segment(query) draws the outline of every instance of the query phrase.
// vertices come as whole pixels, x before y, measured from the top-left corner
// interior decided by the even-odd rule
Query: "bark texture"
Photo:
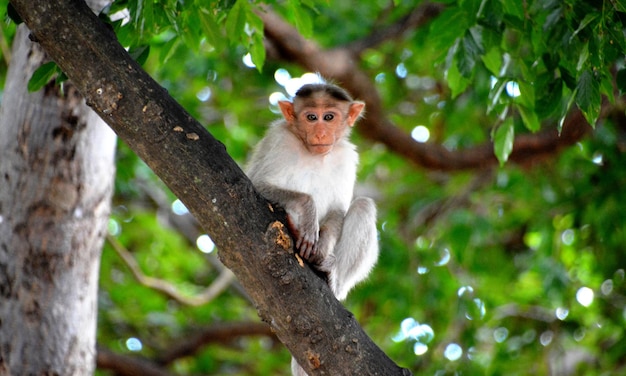
[[[48,59],[41,47],[29,40],[29,32],[23,24],[17,33],[0,111],[0,375],[88,375],[94,372],[98,274],[101,249],[108,219],[114,174],[115,134],[86,105],[76,90],[68,84],[63,94],[52,84],[35,93],[27,93],[26,85],[35,69]]]
[[[367,337],[354,318],[334,297],[327,286],[307,268],[300,266],[293,255],[291,241],[284,226],[279,220],[285,220],[254,189],[249,180],[227,153],[223,145],[217,141],[136,64],[117,42],[113,33],[90,12],[81,0],[61,0],[53,2],[29,0],[11,0],[14,7],[32,31],[34,37],[67,74],[94,109],[115,131],[153,170],[185,204],[196,217],[219,248],[221,261],[233,271],[254,302],[261,318],[271,326],[277,336],[312,375],[401,375],[410,373],[396,365]]]

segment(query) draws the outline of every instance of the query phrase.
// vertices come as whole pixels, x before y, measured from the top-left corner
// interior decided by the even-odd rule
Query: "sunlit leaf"
[[[513,149],[514,135],[514,128],[513,119],[509,117],[505,119],[502,123],[496,130],[494,136],[494,152],[501,166],[507,161]]]
[[[255,65],[258,71],[261,72],[265,61],[266,54],[266,50],[263,41],[262,35],[259,33],[258,37],[254,38],[249,50],[251,55],[252,61]]]
[[[306,37],[311,37],[313,33],[313,22],[310,15],[302,5],[300,0],[289,0],[289,7],[293,15],[296,27],[301,34]]]
[[[221,32],[220,27],[215,19],[208,10],[202,9],[198,14],[201,29],[209,44],[210,44],[220,51],[224,49],[224,45],[225,39]]]
[[[520,113],[523,122],[527,129],[533,132],[535,132],[540,129],[541,124],[537,115],[533,110],[529,109],[523,105],[518,105],[517,107]]]
[[[524,19],[525,17],[524,6],[524,2],[522,1],[508,1],[504,0],[506,1],[501,1],[502,6],[505,13],[516,17],[519,19]]]
[[[453,63],[446,72],[446,79],[451,90],[453,98],[457,96],[461,93],[465,91],[469,84],[470,80],[462,76],[459,71],[457,65]]]
[[[498,76],[502,73],[500,72],[502,65],[502,52],[497,48],[492,48],[485,54],[481,56],[481,58],[487,69],[495,76]]]
[[[246,21],[246,8],[248,4],[246,0],[237,0],[233,7],[230,10],[227,17],[225,26],[226,32],[230,37],[231,43],[236,43],[244,32]]]

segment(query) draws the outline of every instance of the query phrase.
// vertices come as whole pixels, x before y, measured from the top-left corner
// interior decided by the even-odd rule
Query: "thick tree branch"
[[[351,314],[335,299],[327,285],[307,268],[301,268],[293,256],[291,240],[285,227],[280,221],[286,218],[273,208],[254,189],[249,180],[225,150],[224,146],[216,140],[157,84],[140,67],[117,41],[112,31],[96,17],[82,1],[74,0],[43,1],[33,0],[10,0],[12,4],[30,29],[34,37],[74,83],[87,102],[148,165],[181,200],[200,222],[219,248],[221,261],[234,272],[255,304],[261,318],[270,325],[278,337],[310,374],[357,375],[400,375],[409,373],[393,363],[367,336]]]
[[[265,24],[265,32],[269,55],[281,59],[296,63],[308,70],[320,73],[324,76],[336,80],[345,87],[356,97],[366,102],[367,116],[361,120],[358,129],[360,133],[371,140],[383,143],[392,151],[427,169],[449,171],[495,166],[498,162],[494,154],[492,142],[461,150],[450,150],[439,144],[415,142],[408,134],[391,123],[385,116],[381,100],[373,83],[358,66],[356,53],[363,47],[381,40],[368,38],[344,48],[322,50],[317,44],[302,37],[297,30],[272,11],[266,9],[259,13]],[[513,162],[523,164],[553,154],[562,148],[572,145],[590,132],[591,128],[580,111],[574,110],[566,119],[561,136],[555,128],[537,133],[517,136],[509,159]],[[440,8],[426,3],[406,18],[412,22],[402,22],[381,33],[381,38],[400,37],[408,25],[415,28],[440,12]],[[607,114],[610,107],[605,104],[603,108],[603,116]]]

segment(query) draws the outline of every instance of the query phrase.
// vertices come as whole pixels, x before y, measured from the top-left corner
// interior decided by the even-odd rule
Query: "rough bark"
[[[42,49],[28,39],[28,29],[21,25],[14,40],[13,57],[9,69],[0,112],[0,375],[90,375],[94,371],[98,281],[100,253],[108,219],[114,172],[115,134],[84,103],[77,91],[67,84],[64,95],[53,84],[35,93],[27,93],[26,85],[34,70],[47,59]]]
[[[136,64],[116,41],[111,31],[90,13],[82,1],[64,0],[53,2],[26,0],[11,0],[13,5],[32,31],[35,38],[69,76],[90,104],[115,131],[153,170],[185,204],[196,217],[218,246],[222,262],[233,271],[254,302],[262,319],[270,325],[278,337],[312,375],[396,375],[409,373],[393,363],[366,335],[352,316],[334,297],[326,285],[307,268],[300,267],[291,250],[291,243],[284,226],[276,220],[282,219],[254,189],[248,179],[220,144]]]

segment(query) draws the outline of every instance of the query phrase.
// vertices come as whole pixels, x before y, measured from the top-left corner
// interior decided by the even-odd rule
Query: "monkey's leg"
[[[358,197],[353,200],[346,214],[340,237],[334,249],[335,260],[330,273],[330,286],[338,300],[344,300],[351,288],[367,277],[377,261],[379,249],[378,245],[376,223],[376,208],[372,199],[364,197]]]

